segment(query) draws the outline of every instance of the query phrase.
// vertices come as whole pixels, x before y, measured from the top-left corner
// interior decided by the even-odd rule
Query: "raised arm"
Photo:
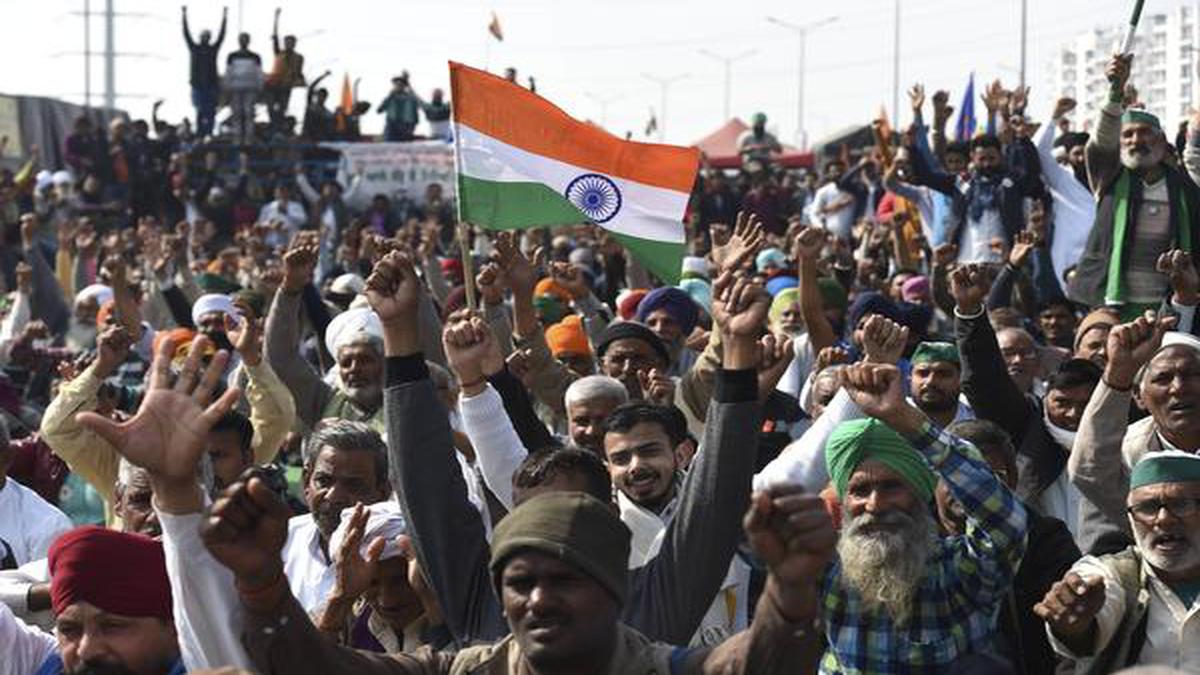
[[[914,150],[909,155],[913,177],[912,182],[918,185],[924,185],[941,193],[952,196],[956,195],[956,177],[928,164],[925,156],[921,152]]]
[[[262,320],[255,316],[249,307],[243,304],[239,307],[242,313],[241,322],[235,321],[232,317],[226,316],[226,332],[241,359],[241,366],[247,376],[245,395],[249,405],[249,416],[254,432],[251,446],[255,465],[262,465],[273,461],[287,435],[294,425],[296,417],[295,403],[289,390],[262,356],[263,329]]]
[[[264,344],[264,354],[266,361],[281,378],[294,397],[296,413],[302,422],[310,428],[316,424],[333,393],[332,387],[325,382],[300,355],[300,296],[304,286],[310,283],[317,258],[316,245],[302,244],[291,249],[284,256],[284,277],[272,303],[266,320]]]
[[[281,8],[277,7],[274,12],[272,39],[273,52],[277,55],[282,51],[280,47],[279,38],[279,21],[281,13]]]
[[[189,49],[193,49],[196,45],[190,32],[189,27],[187,9],[186,5],[181,6],[182,24],[183,35],[186,43]]]
[[[226,36],[227,23],[228,17],[228,7],[224,7],[222,11],[222,18],[218,34],[214,42],[214,50],[219,51]]]
[[[97,338],[97,356],[94,362],[74,379],[62,384],[57,395],[48,407],[43,417],[40,431],[47,445],[68,464],[70,468],[92,486],[108,504],[112,504],[115,484],[118,475],[119,457],[113,447],[90,428],[77,423],[76,414],[96,409],[99,401],[99,391],[105,379],[112,375],[127,356],[130,343],[128,334],[117,326],[103,331]]]
[[[927,165],[932,168],[941,168],[944,164],[944,160],[947,141],[945,130],[948,122],[954,111],[954,107],[948,103],[949,93],[944,90],[937,90],[931,98],[934,111],[934,118],[932,126],[933,147],[931,156],[926,159],[934,160]]]
[[[423,650],[415,655],[364,652],[340,646],[319,632],[291,593],[282,566],[281,553],[287,538],[287,522],[291,512],[260,478],[252,477],[229,487],[209,510],[202,526],[201,537],[212,556],[233,573],[245,624],[241,640],[256,671],[265,675],[290,675],[294,673],[327,673],[337,675],[445,675],[452,657]]]
[[[825,314],[818,279],[817,261],[825,240],[826,231],[820,228],[810,227],[801,231],[796,240],[794,257],[798,260],[799,278],[798,282],[801,311],[808,333],[813,352],[817,353],[836,342],[837,336]]]
[[[770,297],[747,277],[727,270],[714,284],[713,318],[724,339],[724,366],[718,375],[701,446],[680,489],[678,509],[668,525],[659,554],[645,566],[639,583],[635,585],[626,616],[643,618],[644,623],[634,626],[650,637],[673,644],[686,644],[711,604],[726,575],[740,537],[737,515],[748,500],[757,453],[753,441],[748,448],[746,440],[755,438],[761,422],[755,369],[758,363],[758,335],[765,323]]]
[[[497,265],[512,292],[513,328],[514,346],[519,349],[527,349],[529,374],[533,381],[530,390],[543,404],[560,414],[565,414],[563,395],[575,377],[553,357],[533,306],[533,291],[538,278],[537,268],[543,252],[539,249],[531,259],[520,251],[516,233],[502,232],[497,235],[494,243],[497,255]]]
[[[1087,173],[1093,192],[1098,193],[1105,189],[1121,169],[1119,154],[1120,118],[1123,112],[1124,89],[1129,77],[1133,54],[1122,56],[1113,56],[1106,68],[1106,76],[1111,83],[1107,100],[1099,112],[1094,134],[1085,147]]]
[[[230,355],[219,350],[205,369],[201,365],[201,356],[212,343],[204,336],[196,338],[178,377],[173,382],[169,366],[177,345],[168,339],[161,345],[151,367],[149,388],[135,417],[120,423],[91,412],[79,415],[78,421],[132,464],[144,468],[150,476],[155,509],[162,517],[165,550],[182,655],[188,669],[210,668],[228,665],[249,666],[250,662],[238,639],[242,628],[231,571],[218,564],[199,543],[199,528],[205,499],[200,486],[199,467],[206,450],[208,434],[220,418],[232,408],[241,393],[233,386],[214,401],[212,397]]]
[[[840,389],[824,411],[801,437],[790,444],[760,472],[754,476],[754,488],[758,490],[786,484],[799,484],[812,493],[819,493],[830,482],[824,454],[825,444],[833,430],[842,422],[862,418],[863,414],[845,390]],[[903,354],[908,341],[909,329],[877,314],[869,318],[863,327],[864,358],[866,362],[895,365]]]
[[[1107,362],[1101,382],[1097,385],[1083,414],[1068,463],[1068,469],[1071,481],[1100,512],[1107,524],[1130,534],[1125,499],[1129,489],[1129,470],[1122,457],[1121,447],[1128,426],[1128,414],[1136,375],[1149,361],[1161,342],[1163,334],[1175,325],[1176,317],[1166,316],[1151,321],[1145,317],[1114,327],[1110,332],[1106,347]]]
[[[487,486],[505,508],[511,511],[513,503],[512,477],[527,455],[528,448],[517,434],[500,394],[488,383],[488,379],[504,369],[504,362],[490,328],[480,332],[479,327],[487,325],[478,314],[465,310],[453,315],[444,332],[443,341],[450,366],[459,380],[461,389],[460,404],[464,429],[473,446]]]
[[[987,288],[985,275],[979,265],[963,265],[951,272],[951,287],[956,303],[954,311],[955,336],[962,362],[961,385],[978,417],[995,422],[1011,436],[1015,447],[1021,447],[1021,443],[1031,416],[1036,413],[1035,407],[1020,391],[1008,373],[996,337],[986,313],[982,300]]]
[[[490,551],[480,513],[469,503],[466,485],[453,455],[454,448],[447,415],[437,396],[419,347],[418,304],[423,290],[408,256],[394,251],[380,261],[367,281],[367,297],[383,323],[387,377],[383,404],[387,421],[391,482],[401,504],[418,559],[442,608],[448,626],[459,644],[495,639],[507,633],[488,567]],[[462,328],[466,334],[476,329],[474,320]]]

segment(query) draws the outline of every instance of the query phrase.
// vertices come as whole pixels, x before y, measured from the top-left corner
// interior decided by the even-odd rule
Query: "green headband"
[[[948,342],[923,342],[917,346],[910,360],[911,364],[935,362],[947,362],[961,365],[959,353],[956,345]]]
[[[1130,489],[1155,484],[1200,481],[1200,456],[1181,451],[1164,451],[1146,454],[1134,468],[1130,477]]]
[[[840,500],[844,499],[850,477],[863,461],[872,459],[880,462],[901,476],[926,503],[932,498],[937,479],[924,458],[898,433],[882,422],[872,418],[843,422],[835,428],[825,446],[825,454],[828,472]]]
[[[1161,132],[1162,128],[1159,119],[1154,115],[1143,110],[1137,109],[1128,109],[1122,114],[1121,121],[1122,124],[1145,124]]]
[[[569,313],[568,307],[557,297],[553,295],[546,294],[533,297],[533,304],[535,308],[547,324],[552,324],[558,322]]]

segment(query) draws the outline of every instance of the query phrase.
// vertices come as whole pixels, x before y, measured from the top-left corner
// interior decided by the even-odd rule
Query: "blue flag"
[[[959,115],[955,129],[955,140],[959,142],[969,142],[974,136],[977,126],[974,110],[974,74],[972,71],[959,111]]]

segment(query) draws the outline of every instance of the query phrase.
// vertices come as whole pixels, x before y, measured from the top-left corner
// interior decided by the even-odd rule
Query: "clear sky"
[[[239,20],[269,67],[271,19],[275,6],[283,6],[282,33],[297,34],[310,78],[329,68],[332,99],[336,101],[344,72],[361,79],[360,97],[375,103],[386,94],[391,76],[406,68],[420,93],[448,85],[446,60],[453,59],[498,72],[511,65],[537,78],[539,92],[577,117],[602,121],[602,100],[609,100],[603,122],[616,134],[632,129],[638,139],[652,109],[660,108],[660,87],[645,76],[686,76],[670,87],[666,124],[668,142],[689,144],[723,123],[723,65],[699,52],[701,48],[725,55],[754,52],[733,65],[732,113],[745,118],[763,110],[784,142],[794,141],[797,124],[797,36],[765,20],[770,15],[799,25],[833,16],[836,21],[809,34],[807,56],[806,117],[810,140],[867,120],[892,101],[895,0],[740,0],[286,0],[196,0],[189,4],[192,31],[218,27],[222,5],[231,8],[227,49],[235,44]],[[981,79],[998,77],[1014,83],[1019,59],[1020,0],[900,0],[900,56],[901,108],[906,110],[904,91],[913,80],[950,90],[956,106],[971,70]],[[83,101],[83,0],[0,0],[0,20],[7,29],[0,43],[1,93],[54,96]],[[153,99],[162,98],[167,119],[191,114],[186,51],[179,28],[179,4],[161,0],[112,0],[122,16],[116,22],[117,50],[133,54],[117,61],[118,104],[136,116],[148,116]],[[1053,96],[1047,89],[1046,64],[1066,38],[1099,25],[1124,24],[1133,0],[1029,0],[1028,74],[1035,116],[1049,111]],[[506,34],[503,44],[492,40],[485,29],[495,10]],[[96,57],[91,70],[95,102],[103,88],[103,61]],[[97,16],[92,20],[92,50],[103,49],[103,21]],[[1149,0],[1147,12],[1173,7],[1186,0]],[[377,131],[382,122],[373,114],[365,129]],[[92,11],[103,10],[104,0],[91,0]],[[295,92],[292,105],[299,111],[301,92]]]

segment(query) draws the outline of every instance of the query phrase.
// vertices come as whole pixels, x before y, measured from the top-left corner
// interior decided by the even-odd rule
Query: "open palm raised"
[[[145,469],[155,476],[176,480],[194,477],[206,444],[207,434],[220,418],[232,408],[241,392],[236,388],[227,389],[216,401],[209,403],[230,357],[226,351],[218,351],[204,371],[200,374],[201,356],[210,343],[207,337],[197,336],[193,342],[188,356],[175,382],[171,382],[170,365],[176,346],[172,340],[164,340],[153,362],[149,386],[136,414],[129,420],[119,423],[93,412],[80,413],[76,420],[109,443],[130,462]]]

